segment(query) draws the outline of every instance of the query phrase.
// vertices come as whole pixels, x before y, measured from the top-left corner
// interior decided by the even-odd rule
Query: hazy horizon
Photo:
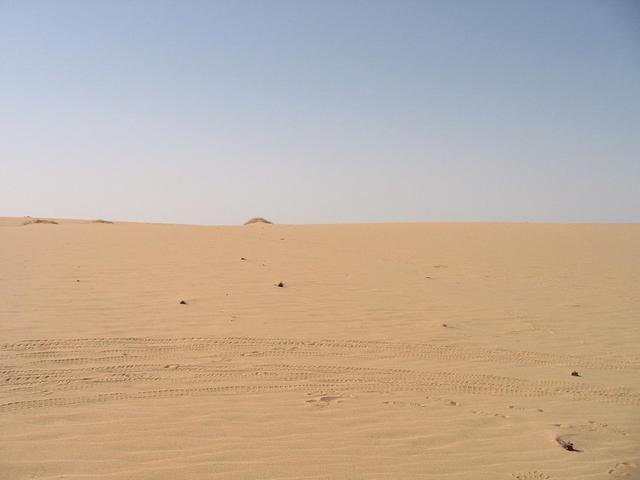
[[[287,224],[473,221],[579,223],[638,223],[640,217],[640,8],[635,1],[582,1],[332,2],[150,2],[2,2],[0,10],[0,215],[219,225],[240,224],[254,215]]]

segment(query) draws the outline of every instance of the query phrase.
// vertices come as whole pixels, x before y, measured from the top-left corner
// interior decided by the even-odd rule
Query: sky
[[[203,224],[240,224],[250,217],[264,216],[279,224],[452,221],[640,222],[640,2],[635,0],[487,1],[318,0],[140,1],[0,0],[0,216],[30,216]]]

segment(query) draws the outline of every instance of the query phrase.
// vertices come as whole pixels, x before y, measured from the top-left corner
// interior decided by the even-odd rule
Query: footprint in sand
[[[490,417],[496,417],[506,419],[512,418],[508,415],[506,415],[499,413],[493,412],[489,412],[478,410],[470,410],[470,413],[481,416]]]
[[[622,462],[617,464],[606,473],[616,478],[637,478],[636,476],[632,477],[637,471],[637,465],[632,462]]]
[[[585,431],[593,432],[594,431],[606,431],[618,435],[627,436],[628,434],[626,431],[610,426],[606,423],[598,422],[590,420],[585,424],[568,424],[554,423],[550,425],[565,429],[569,429]]]
[[[534,411],[538,413],[544,413],[544,409],[540,408],[528,407],[520,407],[513,405],[509,405],[508,408],[510,409],[514,409],[520,411]],[[555,425],[558,426],[560,425]]]
[[[512,477],[518,480],[551,480],[553,478],[544,473],[539,471],[530,471],[528,472],[523,472],[511,474]]]
[[[338,395],[331,395],[321,394],[305,402],[313,405],[317,407],[325,407],[333,403],[343,403],[342,396]]]

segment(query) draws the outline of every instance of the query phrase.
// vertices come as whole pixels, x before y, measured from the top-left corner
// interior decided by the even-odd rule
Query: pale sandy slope
[[[73,222],[21,226],[23,219],[0,219],[0,478],[5,479],[376,479],[380,478],[505,479],[640,479],[640,225],[433,224],[211,227]],[[572,441],[581,452],[567,452],[555,442],[557,435]]]

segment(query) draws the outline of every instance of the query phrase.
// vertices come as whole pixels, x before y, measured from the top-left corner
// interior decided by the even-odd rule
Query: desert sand
[[[461,223],[296,226],[257,224],[234,227],[191,226],[58,220],[24,225],[26,218],[1,218],[0,231],[0,479],[506,479],[640,479],[640,225],[465,224]]]

